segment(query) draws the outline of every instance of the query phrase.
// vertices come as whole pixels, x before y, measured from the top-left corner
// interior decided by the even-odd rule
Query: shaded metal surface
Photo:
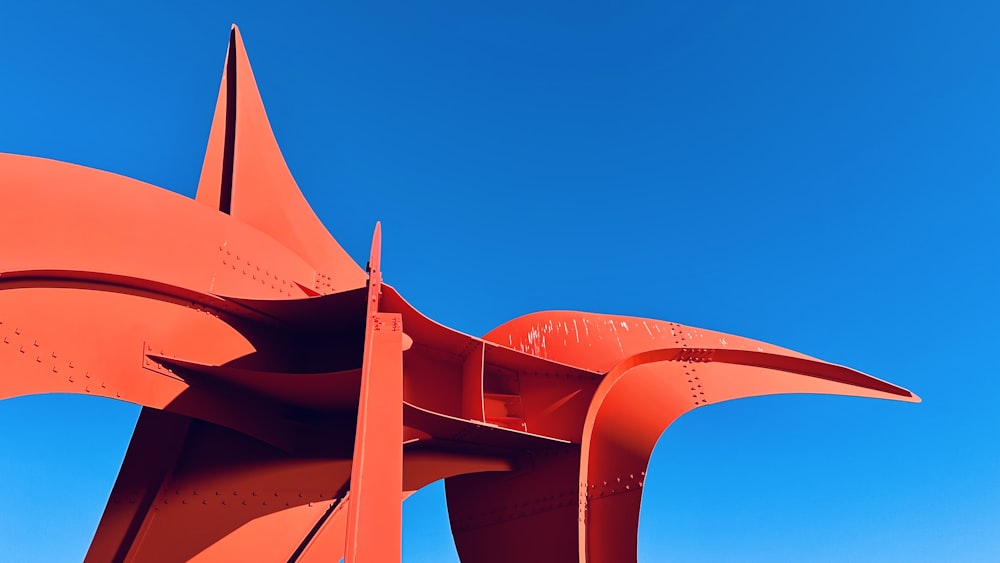
[[[640,500],[649,456],[658,437],[678,417],[695,408],[739,398],[780,393],[822,393],[918,402],[911,392],[876,378],[762,342],[656,320],[565,311],[543,312],[514,319],[479,339],[450,329],[423,316],[380,278],[381,227],[376,225],[368,267],[362,270],[329,235],[300,193],[272,134],[238,30],[234,26],[196,200],[191,200],[130,178],[30,156],[0,155],[0,236],[9,241],[0,254],[0,398],[39,393],[79,393],[114,398],[144,406],[86,561],[392,561],[400,559],[401,500],[437,479],[446,479],[449,516],[459,555],[466,562],[549,561],[617,562],[635,559]]]

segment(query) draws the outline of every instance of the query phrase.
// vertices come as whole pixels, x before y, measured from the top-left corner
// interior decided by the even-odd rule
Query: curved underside
[[[865,374],[758,341],[656,320],[563,311],[537,313],[511,321],[486,334],[486,339],[543,357],[607,373],[590,399],[579,445],[556,456],[544,455],[511,476],[486,474],[451,478],[447,481],[448,503],[456,542],[462,561],[480,563],[511,561],[573,561],[607,563],[635,560],[640,502],[649,458],[659,437],[675,419],[695,408],[734,399],[773,394],[796,393],[835,394],[915,402],[920,400],[908,391]],[[540,552],[534,549],[536,538],[549,538]]]

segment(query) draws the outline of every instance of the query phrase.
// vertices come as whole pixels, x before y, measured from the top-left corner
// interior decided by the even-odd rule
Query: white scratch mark
[[[650,337],[653,338],[652,332],[651,331],[646,321],[643,321],[642,324],[645,329]]]
[[[581,342],[580,341],[580,338],[576,319],[573,319],[574,330],[576,338],[577,343]]]

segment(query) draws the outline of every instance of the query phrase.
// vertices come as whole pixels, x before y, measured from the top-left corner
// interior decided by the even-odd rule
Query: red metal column
[[[402,439],[403,435],[402,405],[403,339],[401,314],[378,313],[381,278],[379,263],[381,233],[378,224],[374,234],[370,261],[368,310],[357,427],[350,486],[345,558],[347,563],[385,563],[401,560]]]

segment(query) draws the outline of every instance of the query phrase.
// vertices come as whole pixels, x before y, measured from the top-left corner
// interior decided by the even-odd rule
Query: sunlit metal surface
[[[402,498],[444,477],[452,529],[461,560],[474,563],[522,561],[634,561],[639,510],[647,462],[657,439],[673,420],[694,408],[738,398],[781,393],[826,393],[918,402],[911,392],[870,376],[758,341],[656,320],[565,311],[538,313],[512,320],[478,339],[437,324],[416,311],[380,277],[380,228],[376,225],[368,268],[358,267],[327,232],[297,188],[274,139],[238,31],[234,26],[196,201],[114,174],[38,158],[0,154],[0,233],[6,242],[0,255],[0,398],[41,393],[79,393],[130,401],[144,406],[121,470],[88,554],[87,561],[399,561]]]

